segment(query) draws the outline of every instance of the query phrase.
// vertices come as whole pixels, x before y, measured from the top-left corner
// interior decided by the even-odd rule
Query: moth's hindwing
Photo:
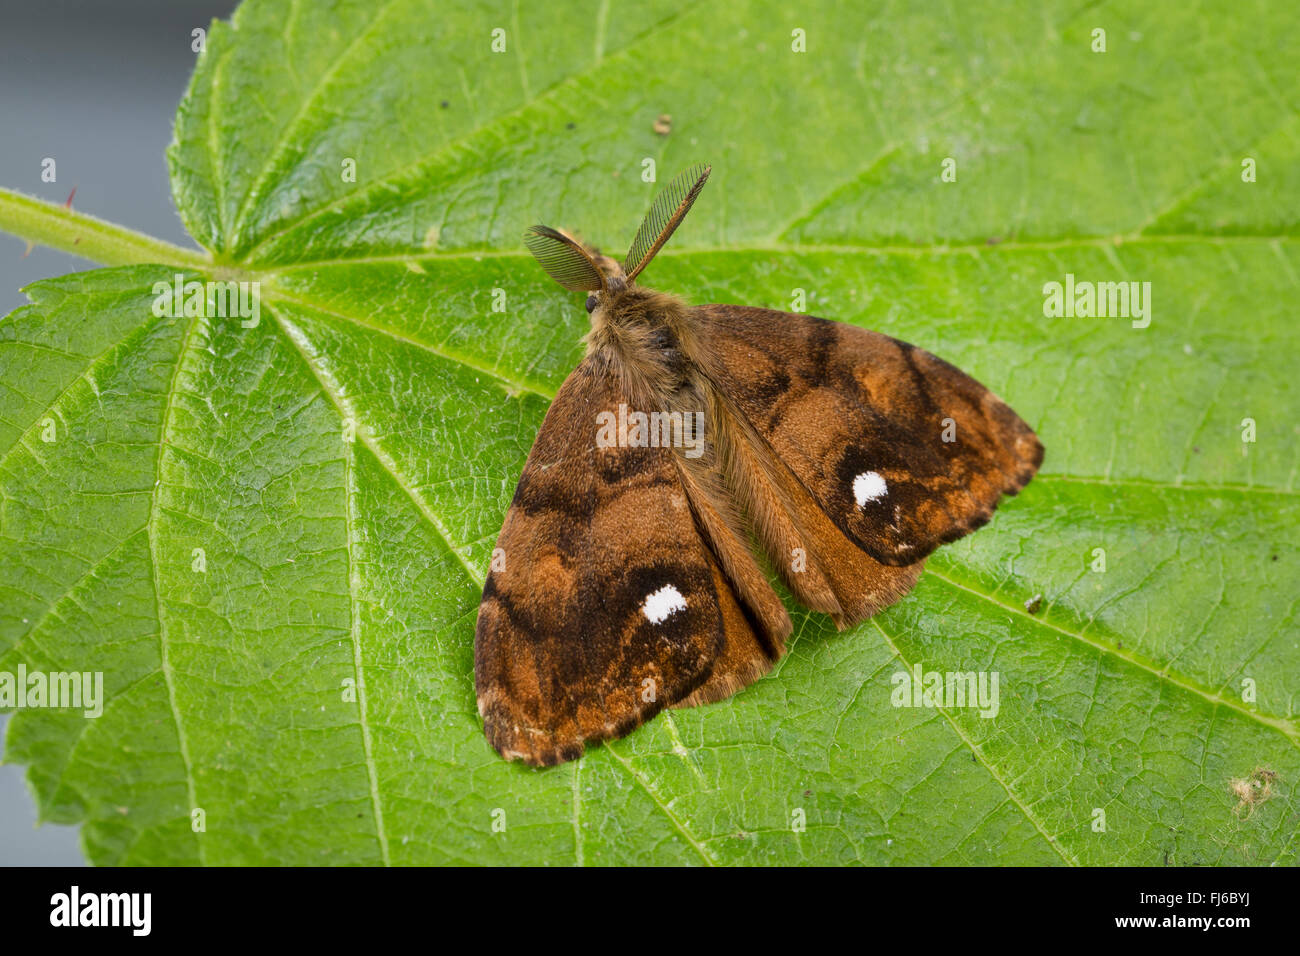
[[[1001,399],[957,368],[925,351],[882,334],[814,317],[741,306],[707,305],[691,310],[713,359],[710,374],[719,390],[801,483],[842,533],[878,563],[897,566],[915,565],[939,546],[962,536],[988,521],[1002,494],[1015,494],[1031,480],[1042,460],[1043,448],[1032,430]]]
[[[759,646],[707,547],[701,541],[670,447],[597,447],[598,415],[625,402],[609,372],[589,357],[570,375],[556,396],[529,455],[497,543],[499,550],[485,585],[476,628],[475,663],[478,704],[489,742],[504,756],[546,766],[580,756],[585,743],[622,736],[661,710],[703,688],[721,659],[724,670],[738,668],[736,648]]]

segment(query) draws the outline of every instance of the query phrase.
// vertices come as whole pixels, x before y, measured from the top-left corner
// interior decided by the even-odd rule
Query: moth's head
[[[655,199],[639,230],[623,263],[587,247],[565,232],[541,225],[531,227],[524,234],[525,244],[549,275],[565,288],[588,293],[585,305],[588,313],[616,308],[620,301],[635,288],[634,282],[680,224],[701,190],[711,171],[709,165],[696,165],[675,177]]]

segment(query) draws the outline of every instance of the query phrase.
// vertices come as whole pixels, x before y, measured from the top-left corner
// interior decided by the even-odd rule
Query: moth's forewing
[[[579,757],[586,742],[618,737],[701,686],[713,675],[715,660],[729,660],[755,639],[696,528],[670,447],[598,447],[599,413],[615,411],[623,399],[612,376],[596,358],[587,358],[565,382],[551,406],[526,463],[497,544],[497,558],[486,582],[476,630],[475,663],[478,700],[489,742],[504,756],[545,765]]]
[[[881,334],[818,318],[749,307],[710,304],[690,310],[713,357],[709,373],[715,384],[848,539],[879,563],[897,566],[913,565],[942,545],[986,523],[1003,494],[1015,494],[1034,476],[1044,451],[1033,431],[999,398],[969,376],[927,352]]]
[[[784,652],[784,641],[775,647],[758,633],[755,622],[743,607],[732,584],[724,574],[714,556],[709,554],[723,623],[723,638],[709,678],[688,695],[672,702],[672,707],[692,707],[725,699],[768,672]]]

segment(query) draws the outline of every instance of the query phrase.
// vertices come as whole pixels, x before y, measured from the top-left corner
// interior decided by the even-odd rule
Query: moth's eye
[[[598,298],[594,295],[590,295],[586,300],[585,306],[588,313],[593,313],[598,303]]]

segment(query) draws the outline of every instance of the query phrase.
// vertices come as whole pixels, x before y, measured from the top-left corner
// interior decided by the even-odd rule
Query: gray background
[[[75,185],[74,208],[179,244],[191,246],[171,201],[164,151],[170,141],[174,111],[187,85],[196,55],[191,51],[191,30],[230,16],[235,0],[50,0],[33,3],[0,2],[0,182],[2,186],[62,203]],[[76,828],[46,824],[35,829],[35,808],[20,766],[0,765],[0,865],[84,865]],[[37,247],[24,259],[25,242],[0,233],[0,315],[27,301],[19,289],[36,279],[95,267],[82,259]],[[57,165],[57,183],[40,181],[42,158],[53,157]],[[0,715],[0,734],[9,720]]]

